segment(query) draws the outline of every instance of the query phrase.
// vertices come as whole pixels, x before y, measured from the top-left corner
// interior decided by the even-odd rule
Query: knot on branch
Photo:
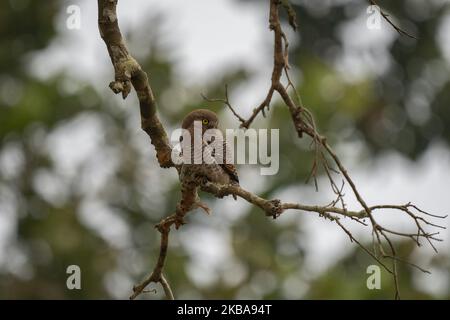
[[[273,219],[275,219],[279,217],[282,213],[284,211],[281,201],[278,199],[272,199],[274,200],[267,201],[264,209],[265,209],[267,217],[268,216],[272,216]]]
[[[305,110],[301,107],[295,107],[291,112],[291,116],[296,130],[299,138],[303,138],[303,133],[305,133],[310,136],[313,137],[317,135],[315,128],[305,123],[303,116]]]
[[[131,90],[131,82],[128,80],[125,80],[121,81],[112,81],[109,85],[110,88],[115,94],[122,93],[122,98],[124,99],[127,97]]]
[[[289,0],[283,0],[282,3],[282,5],[286,12],[288,16],[289,23],[293,30],[296,31],[298,27],[296,16],[296,13],[291,4]]]

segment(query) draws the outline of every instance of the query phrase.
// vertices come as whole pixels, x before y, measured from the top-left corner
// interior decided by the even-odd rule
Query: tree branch
[[[417,37],[409,33],[398,26],[394,23],[387,13],[385,13],[377,3],[375,0],[368,0],[368,1],[371,5],[376,6],[379,8],[380,8],[380,13],[385,21],[389,23],[400,35],[404,35],[411,38],[415,39],[419,39]]]
[[[139,296],[150,283],[155,282],[155,283],[159,282],[162,286],[166,295],[166,298],[170,300],[174,300],[174,296],[170,286],[163,274],[163,270],[167,254],[169,235],[171,226],[176,223],[177,218],[175,214],[162,220],[155,228],[161,233],[161,237],[160,250],[159,257],[156,265],[151,275],[140,284],[133,287],[133,293],[130,297],[131,301],[132,300]]]
[[[270,105],[274,92],[278,93],[290,112],[294,127],[300,139],[305,132],[311,139],[315,150],[315,157],[311,173],[317,186],[316,175],[320,162],[323,166],[337,199],[332,202],[332,207],[312,207],[299,204],[281,204],[273,200],[269,203],[257,198],[250,197],[238,189],[238,195],[258,206],[269,214],[272,209],[274,218],[286,209],[295,209],[316,212],[325,217],[330,218],[330,213],[335,213],[351,217],[359,221],[360,216],[370,219],[372,231],[375,236],[378,248],[384,257],[392,256],[392,270],[383,265],[393,276],[396,288],[395,298],[399,298],[398,276],[396,263],[397,259],[395,249],[387,234],[410,238],[420,245],[418,238],[425,238],[435,251],[436,248],[431,241],[441,241],[435,237],[436,233],[426,233],[418,222],[424,222],[409,209],[416,206],[409,204],[405,206],[379,206],[369,207],[346,169],[332,148],[327,142],[327,139],[318,132],[312,113],[302,104],[301,98],[289,76],[288,51],[289,44],[281,26],[279,15],[280,0],[270,0],[270,15],[269,20],[270,28],[274,33],[274,53],[273,68],[269,93],[261,105],[255,109],[249,119],[243,122],[238,115],[242,127],[249,128],[257,115],[262,112],[265,117],[264,109]],[[410,234],[397,232],[379,225],[372,214],[372,210],[385,207],[402,211],[409,215],[415,222],[418,230],[416,234]],[[349,185],[355,197],[362,207],[363,211],[355,212],[347,211],[342,192],[343,186],[339,189],[331,174],[332,169],[326,156],[327,154],[337,166],[344,179]],[[355,242],[372,256],[376,258],[376,252],[372,252],[359,243],[343,225],[338,220],[333,218],[344,231],[349,235],[351,240]],[[382,16],[400,33],[415,38],[394,24],[386,13],[381,12]],[[392,255],[385,254],[382,245],[382,237],[388,244]],[[299,103],[295,103],[288,93],[288,88],[292,88]],[[281,84],[281,79],[284,70],[288,83],[285,87]],[[444,228],[434,223],[425,222],[430,226],[440,228]],[[338,202],[342,203],[342,208],[333,207]],[[369,0],[372,4],[376,5],[375,1]],[[446,216],[439,216],[439,218],[446,218]],[[225,192],[223,188],[218,191]],[[424,213],[419,208],[419,212]]]
[[[123,100],[127,97],[131,90],[131,84],[134,88],[140,103],[141,125],[142,129],[149,135],[151,142],[155,147],[158,161],[161,167],[167,168],[173,166],[171,158],[171,147],[165,130],[156,113],[156,102],[148,80],[148,76],[135,59],[130,54],[123,40],[118,24],[118,20],[116,10],[117,0],[98,0],[98,23],[100,34],[105,43],[115,71],[115,80],[108,85],[115,94],[122,93]]]

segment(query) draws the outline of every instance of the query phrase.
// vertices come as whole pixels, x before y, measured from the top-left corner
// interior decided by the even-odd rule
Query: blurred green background
[[[106,88],[113,75],[106,49],[98,34],[94,1],[79,1],[83,31],[65,29],[68,1],[46,1],[8,0],[0,2],[0,299],[82,299],[127,298],[133,285],[142,279],[155,264],[160,236],[153,227],[161,218],[172,212],[179,197],[176,172],[158,169],[153,148],[139,126],[138,106],[134,95],[124,102]],[[382,180],[378,186],[381,199],[391,183],[397,186],[391,198],[400,203],[430,199],[435,195],[448,194],[450,125],[450,94],[449,61],[450,7],[448,1],[378,1],[406,29],[419,36],[418,40],[400,37],[383,22],[383,29],[373,37],[365,25],[367,4],[363,1],[322,1],[292,1],[299,23],[299,33],[289,31],[291,71],[305,104],[314,114],[321,131],[327,135],[346,163],[360,173],[356,182],[363,188],[380,172],[400,169],[389,161],[376,162],[391,153],[409,165],[405,170],[419,182],[427,171],[416,167],[427,155],[429,163],[442,163],[437,179],[417,200],[401,197],[404,181]],[[215,211],[210,218],[199,212],[191,213],[186,226],[172,234],[165,272],[178,298],[333,299],[393,298],[393,280],[383,272],[382,290],[368,290],[366,268],[375,263],[332,224],[318,217],[291,212],[276,221],[265,218],[261,212],[240,201],[219,200],[203,195]],[[215,11],[204,1],[199,0],[195,32],[206,32],[208,20],[221,18],[221,8],[231,6],[237,11],[254,12],[259,24],[245,24],[240,33],[265,34],[263,51],[254,50],[253,55],[266,57],[261,74],[242,63],[211,71],[208,77],[185,83],[178,69],[184,58],[176,43],[166,41],[175,32],[164,22],[169,12],[151,10],[153,1],[119,4],[119,18],[130,49],[148,73],[159,103],[159,112],[167,129],[175,129],[186,112],[205,104],[200,95],[202,91],[210,97],[223,97],[225,82],[229,85],[232,98],[239,102],[251,97],[254,105],[236,107],[241,114],[248,115],[267,87],[271,68],[271,36],[267,21],[267,1],[221,1]],[[309,141],[297,141],[286,108],[275,102],[268,118],[256,121],[255,127],[280,128],[280,172],[275,176],[261,178],[257,167],[240,167],[242,185],[266,197],[278,196],[309,203],[326,203],[332,196],[324,179],[317,194],[311,184],[304,184],[311,167],[312,154],[308,149]],[[443,243],[439,254],[433,254],[429,248],[418,249],[409,242],[398,242],[400,255],[431,269],[434,275],[425,276],[405,265],[399,265],[401,297],[423,299],[450,298],[449,241]],[[66,268],[74,264],[80,266],[82,273],[82,290],[68,290]],[[221,104],[210,104],[211,108],[220,113],[226,127],[237,128],[238,124]],[[87,35],[100,49],[93,54],[76,42]],[[93,66],[88,76],[75,72],[82,56]],[[320,248],[333,247],[336,235],[343,247],[331,256]],[[162,289],[155,294],[149,293],[142,298],[162,298]],[[141,7],[146,8],[139,19],[130,18]],[[66,54],[62,68],[56,68],[61,59],[55,52]],[[171,7],[182,17],[184,4]],[[359,233],[370,244],[369,229]],[[246,86],[247,82],[256,83],[260,92]],[[210,34],[204,37],[204,46],[211,42]],[[441,208],[446,199],[437,197],[443,203],[429,209]],[[437,144],[440,152],[428,153]],[[233,47],[236,43],[222,43],[223,47]],[[212,44],[211,52],[223,49]],[[230,32],[225,24],[221,30],[224,34]],[[197,63],[202,64],[204,56],[198,55]],[[125,6],[137,6],[134,10],[125,10]],[[368,193],[369,204],[376,201]],[[331,229],[338,233],[327,237]]]

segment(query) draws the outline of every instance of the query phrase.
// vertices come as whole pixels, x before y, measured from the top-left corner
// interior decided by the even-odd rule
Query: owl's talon
[[[223,198],[231,194],[230,189],[225,185],[228,184],[239,186],[239,180],[236,167],[233,163],[221,162],[214,161],[211,163],[202,162],[201,164],[185,166],[183,165],[180,176],[181,181],[186,188],[185,192],[196,194],[198,186],[201,189],[213,194],[218,198]],[[202,125],[202,134],[208,129],[214,129],[219,131],[218,126],[219,121],[217,115],[212,111],[205,109],[197,109],[186,115],[182,122],[182,128],[186,130],[190,133],[195,133],[195,125],[199,123]],[[202,141],[202,156],[208,153],[208,159],[212,154],[212,160],[215,160],[216,153],[216,148],[211,148],[210,144]],[[222,145],[222,159],[228,159],[228,154],[229,151],[226,139],[222,135],[222,139],[219,141]],[[208,215],[212,211],[205,205],[200,203],[196,206],[202,208]],[[211,143],[215,139],[221,137],[211,136]],[[237,199],[236,195],[232,195],[234,199]]]
[[[198,202],[197,205],[199,208],[203,209],[206,213],[206,214],[210,215],[212,212],[212,211],[207,205],[202,202]]]

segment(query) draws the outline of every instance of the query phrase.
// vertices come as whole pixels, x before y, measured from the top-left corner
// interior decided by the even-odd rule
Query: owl
[[[182,128],[188,131],[191,140],[183,139],[185,136],[180,137],[181,147],[181,153],[185,156],[187,152],[190,156],[191,162],[183,163],[180,173],[180,178],[182,190],[182,199],[181,203],[183,211],[187,211],[197,206],[204,208],[206,210],[198,200],[197,189],[201,180],[221,184],[239,184],[239,180],[236,168],[233,163],[227,163],[227,152],[231,152],[227,147],[226,139],[223,136],[222,148],[218,148],[223,153],[223,157],[217,157],[224,161],[214,161],[214,158],[216,150],[212,148],[212,141],[204,141],[203,136],[208,129],[214,129],[219,130],[218,125],[219,121],[217,115],[212,111],[205,109],[196,109],[185,116],[182,122]],[[201,148],[195,148],[194,142],[195,138],[200,144]],[[195,124],[201,127],[201,131],[196,131],[194,128]],[[204,159],[204,155],[209,155],[211,162]],[[202,135],[196,137],[199,133]],[[235,195],[232,196],[236,199]]]

